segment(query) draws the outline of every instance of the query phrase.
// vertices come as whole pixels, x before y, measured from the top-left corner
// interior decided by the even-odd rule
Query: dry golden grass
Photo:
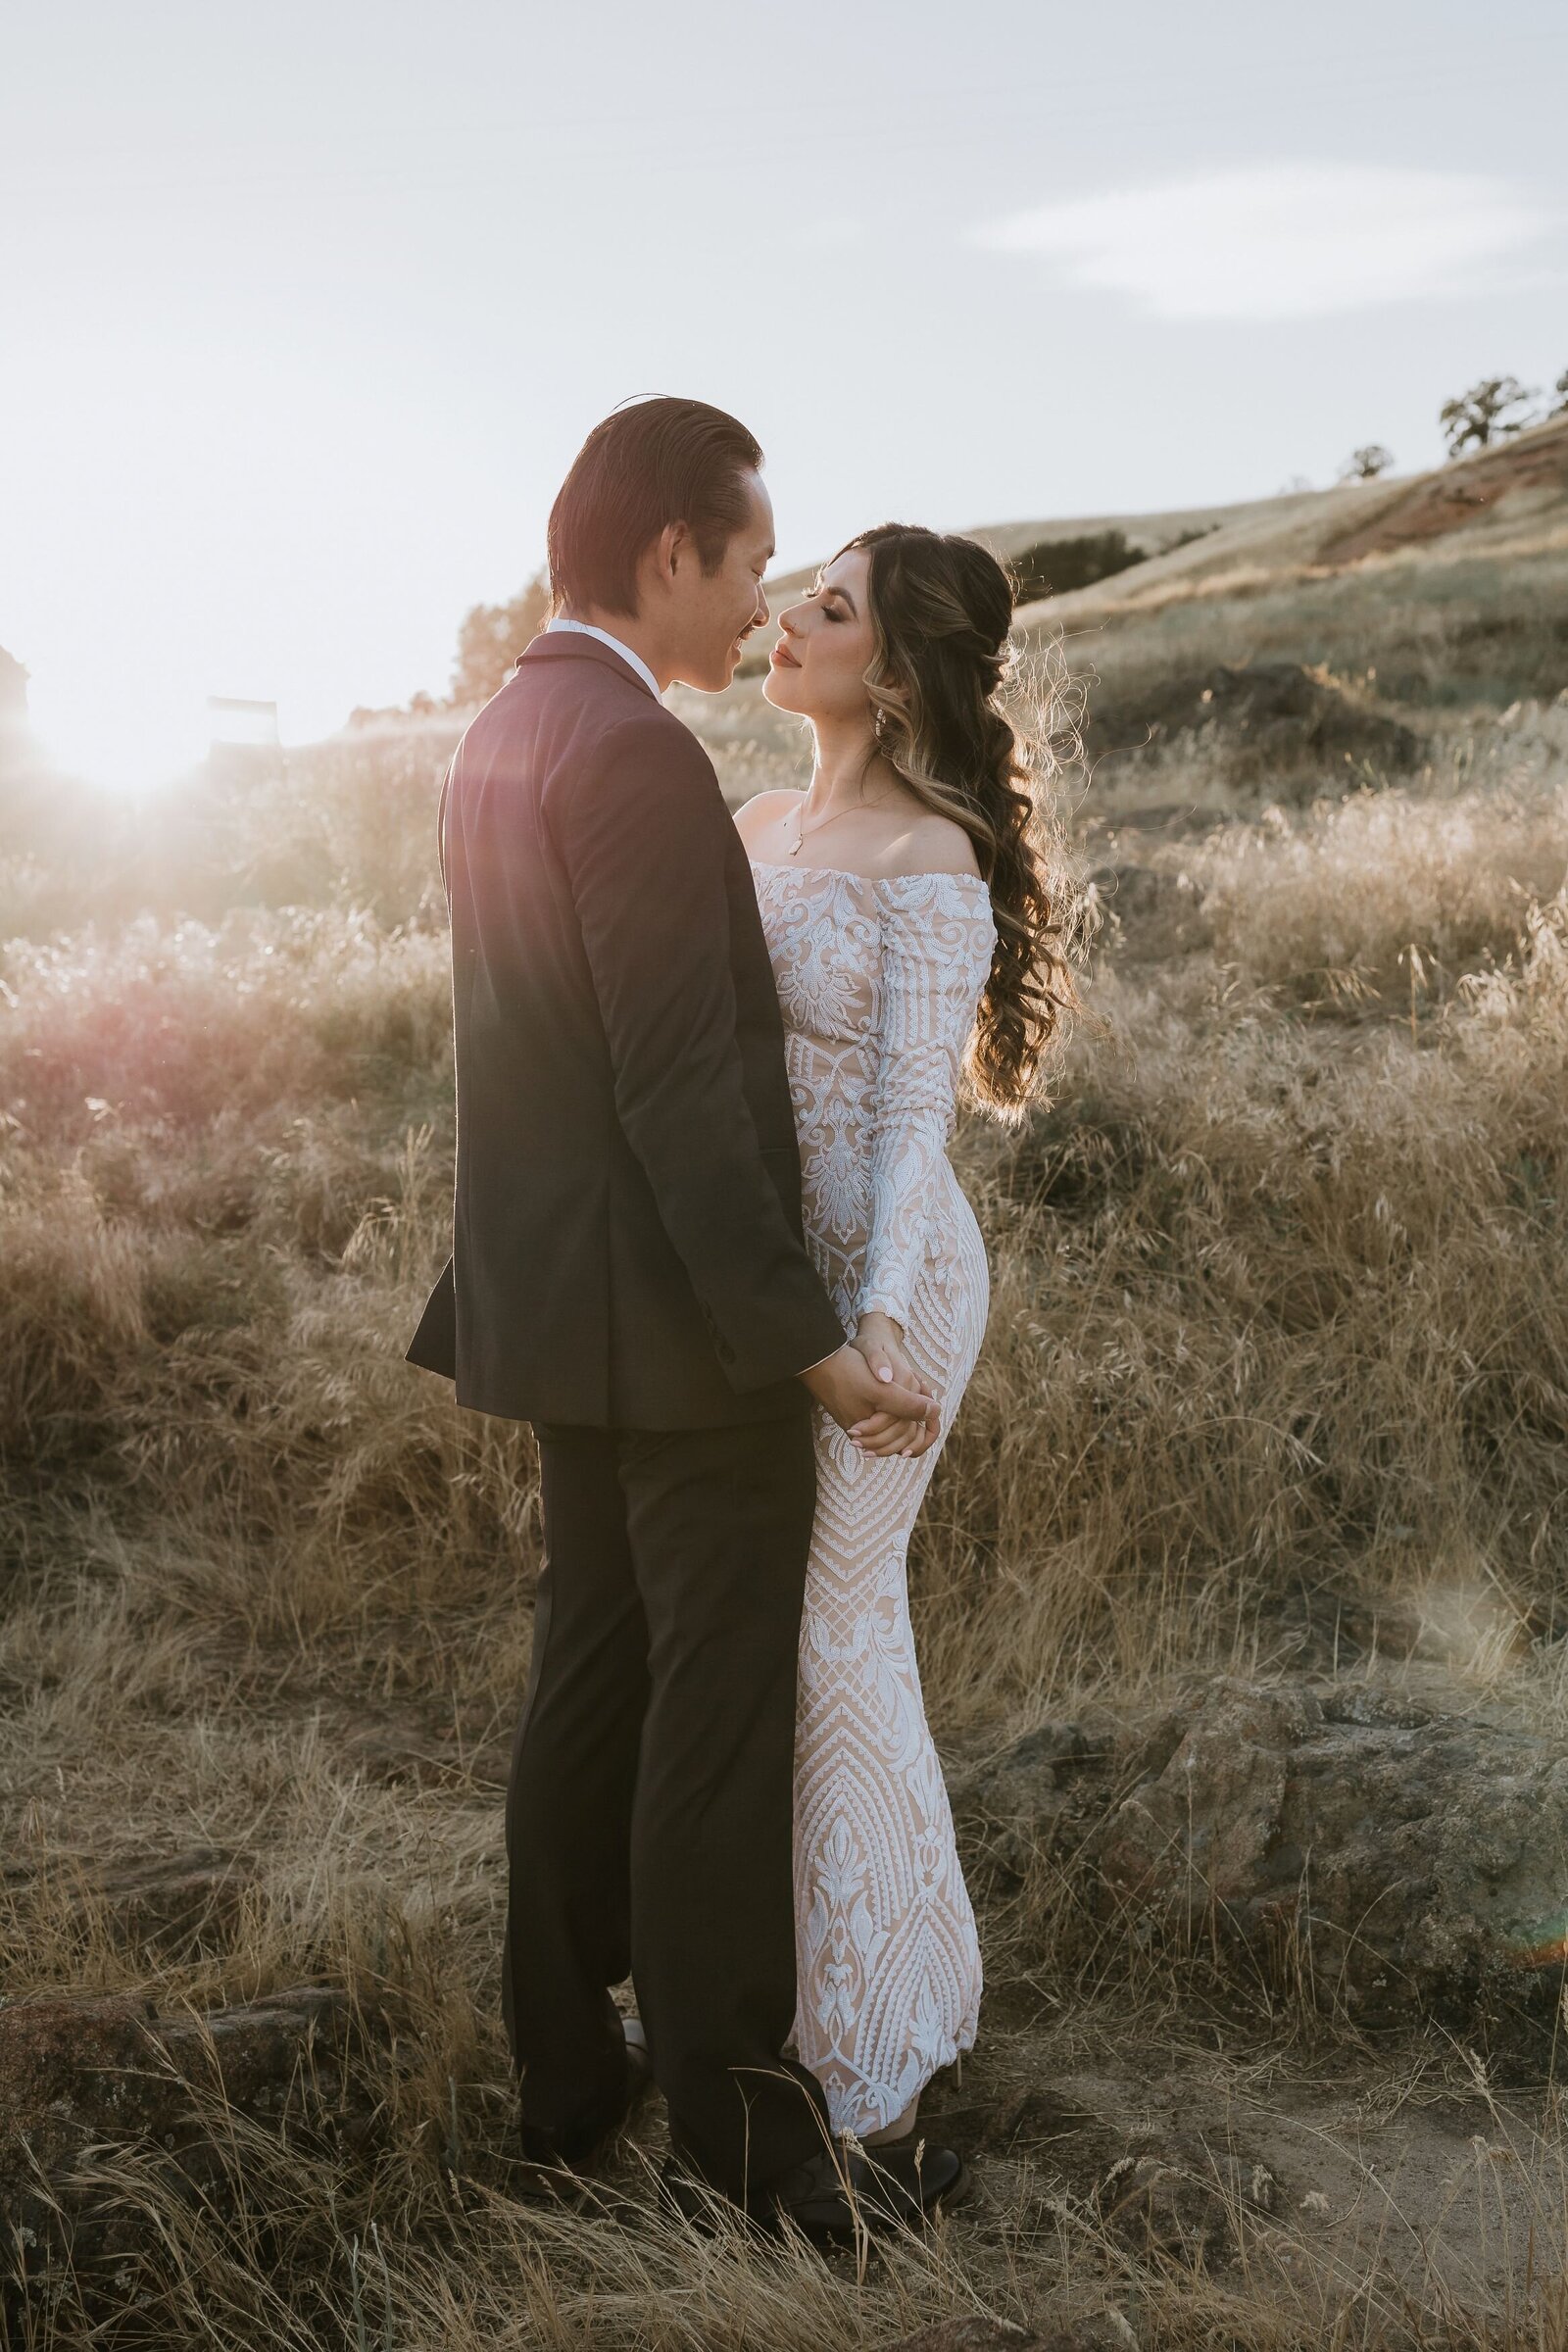
[[[1568,868],[1568,708],[1540,714],[1533,724],[1503,728],[1481,747],[1465,742],[1415,789],[1366,790],[1294,817],[1275,809],[1256,825],[1237,825],[1164,856],[1163,866],[1178,865],[1200,895],[1207,938],[1218,959],[1248,980],[1308,1006],[1374,1002],[1387,1010],[1422,1010],[1450,1000],[1460,978],[1509,956],[1532,906],[1556,898]]]
[[[1108,2282],[1151,2346],[1568,2345],[1562,2152],[1555,2104],[1489,2110],[1458,2048],[1370,2053],[1336,2024],[1219,2005],[1197,1972],[1085,1939],[1061,1886],[1006,1891],[973,1856],[991,1979],[978,2093],[1077,2077],[1127,2085],[1160,2064],[1255,2120],[1328,2101],[1299,2127],[1373,2217],[1351,2249],[1318,2243],[1309,2212],[1230,2212],[1240,2258],[1222,2272],[1135,2258],[1045,2159],[998,2158],[928,2246],[896,2246],[867,2265],[672,2230],[654,2211],[652,2123],[610,2175],[605,2214],[553,2213],[516,2199],[495,1979],[502,1903],[499,1784],[525,1659],[538,1518],[528,1433],[464,1416],[401,1352],[443,1248],[452,1174],[447,976],[424,843],[439,756],[427,746],[322,768],[273,837],[320,844],[317,891],[197,921],[166,911],[122,922],[105,875],[96,925],[4,950],[0,1003],[0,1537],[9,1570],[0,1637],[0,1774],[16,1864],[0,1889],[4,1991],[134,1987],[200,2008],[307,1981],[338,1984],[399,2023],[360,2063],[377,2130],[357,2155],[226,2118],[234,2193],[222,2211],[173,2199],[153,2149],[104,2149],[101,2174],[153,2222],[146,2266],[119,2317],[35,2305],[12,2320],[17,2344],[683,2347],[880,2345],[940,2312],[1038,2315],[1070,2282]],[[1568,1719],[1568,1671],[1530,1629],[1564,1573],[1568,1482],[1568,752],[1561,711],[1519,714],[1416,782],[1151,851],[1153,871],[1185,870],[1192,917],[1158,956],[1131,912],[1099,955],[1087,1025],[1043,1110],[1015,1135],[967,1123],[957,1158],[988,1234],[996,1293],[986,1350],[919,1534],[912,1575],[927,1697],[949,1754],[980,1754],[1054,1712],[1089,1704],[1132,1716],[1194,1669],[1270,1670],[1283,1603],[1305,1588],[1411,1595],[1454,1628],[1451,1692],[1559,1729]],[[203,1846],[247,1857],[234,1917],[184,1958],[130,1936],[89,1888],[94,1866]],[[1500,2150],[1445,2190],[1368,2175],[1361,2130],[1466,2095]]]

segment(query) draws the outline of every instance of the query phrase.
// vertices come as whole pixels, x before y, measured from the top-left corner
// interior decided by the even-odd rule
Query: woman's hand
[[[880,1382],[921,1392],[927,1386],[911,1364],[904,1348],[902,1328],[892,1317],[877,1311],[860,1317],[853,1343]],[[941,1417],[938,1412],[921,1423],[879,1413],[859,1428],[858,1443],[867,1453],[911,1457],[924,1452],[935,1441]]]
[[[912,1415],[922,1430],[929,1419],[933,1438],[937,1430],[937,1406],[920,1382],[907,1389],[879,1380],[857,1346],[847,1341],[832,1355],[798,1375],[804,1386],[858,1446],[866,1430],[879,1437]],[[879,1409],[879,1398],[886,1398],[886,1409]]]

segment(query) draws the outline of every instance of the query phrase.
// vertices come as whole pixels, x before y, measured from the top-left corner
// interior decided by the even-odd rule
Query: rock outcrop
[[[0,2009],[0,2204],[11,2249],[28,2278],[41,2279],[68,2264],[79,2279],[134,2256],[147,2236],[148,2219],[97,2164],[104,2152],[151,2162],[150,2194],[225,2206],[239,2177],[236,2123],[325,2139],[365,2139],[370,2131],[369,2109],[354,2095],[345,2062],[361,2026],[344,1991],[301,1985],[253,2003],[202,2014],[163,2015],[131,1995],[24,1998]]]
[[[983,1818],[992,1861],[1018,1874],[1040,1853],[1078,1881],[1087,1908],[1145,1949],[1155,1943],[1242,1959],[1249,1978],[1381,2029],[1428,2015],[1500,2040],[1534,2032],[1554,2015],[1568,1950],[1568,1754],[1532,1735],[1465,1715],[1437,1713],[1375,1687],[1255,1686],[1226,1679],[1202,1689],[1136,1740],[1066,1724],[1045,1727],[956,1787],[960,1807]]]

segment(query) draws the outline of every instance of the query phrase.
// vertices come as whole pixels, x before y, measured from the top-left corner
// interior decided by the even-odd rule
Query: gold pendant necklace
[[[810,828],[812,834],[818,833],[849,814],[879,805],[881,801],[893,797],[891,794],[882,794],[873,801],[858,803],[845,809],[841,809]],[[804,808],[807,795],[803,793],[797,810],[797,839],[789,854],[791,858],[797,858],[808,834],[804,823]]]

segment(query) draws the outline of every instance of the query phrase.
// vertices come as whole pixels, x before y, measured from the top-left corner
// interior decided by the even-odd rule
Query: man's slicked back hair
[[[637,612],[636,574],[639,558],[670,522],[684,522],[691,531],[705,572],[716,570],[729,541],[748,515],[745,476],[762,465],[762,451],[749,430],[728,413],[699,401],[660,395],[621,406],[592,430],[571,466],[550,514],[546,543],[550,580],[557,607],[593,608],[629,616]]]

